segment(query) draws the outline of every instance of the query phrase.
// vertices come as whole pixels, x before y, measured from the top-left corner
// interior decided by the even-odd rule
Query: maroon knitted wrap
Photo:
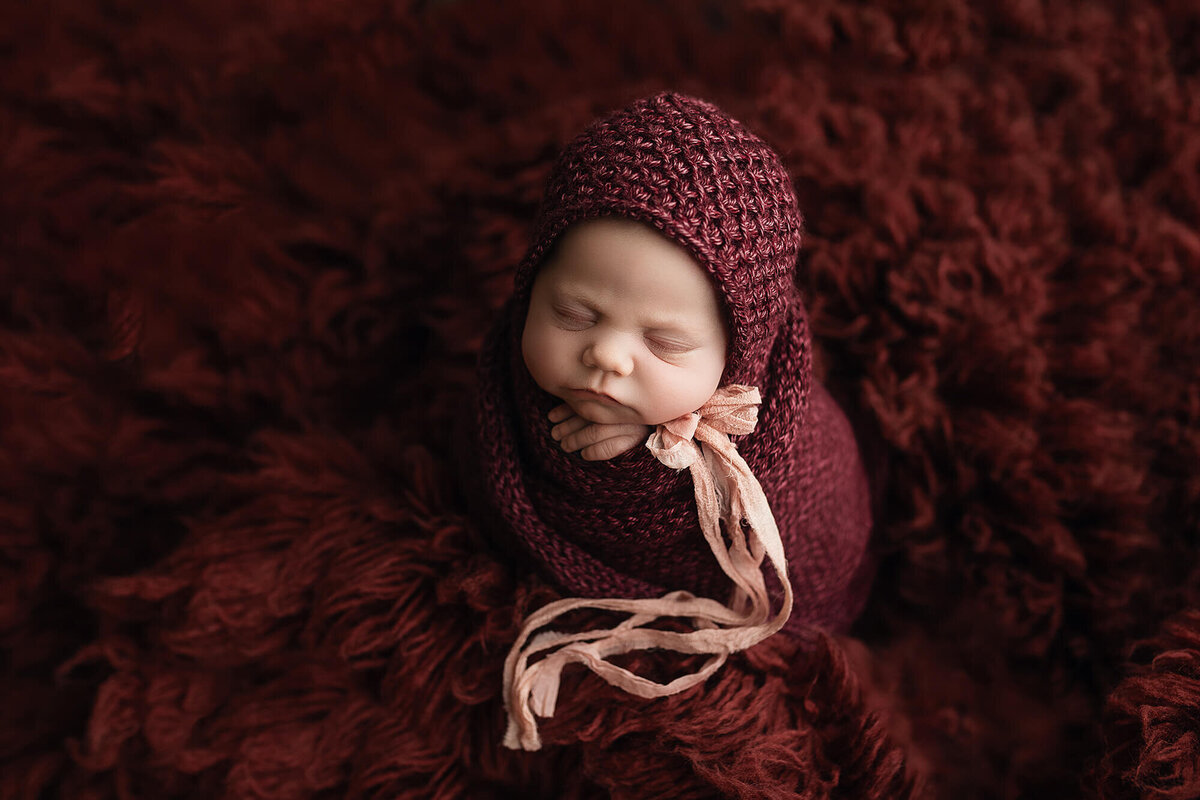
[[[489,336],[481,353],[474,447],[482,454],[480,490],[499,545],[516,549],[568,594],[591,597],[650,597],[678,588],[724,600],[730,589],[700,531],[689,473],[670,471],[641,446],[610,461],[592,462],[562,451],[550,435],[549,410],[562,402],[537,387],[524,365],[519,346],[534,276],[562,232],[574,222],[605,216],[621,216],[649,224],[686,248],[712,277],[724,304],[730,342],[723,382],[757,385],[763,397],[757,430],[738,441],[738,448],[763,487],[782,534],[797,602],[787,629],[797,633],[808,625],[841,630],[861,608],[868,582],[867,542],[871,525],[867,483],[851,428],[827,392],[813,380],[807,318],[793,283],[802,223],[789,177],[775,153],[749,130],[709,103],[677,94],[660,94],[596,121],[567,148],[555,166],[536,223],[533,243],[517,271],[514,293]]]

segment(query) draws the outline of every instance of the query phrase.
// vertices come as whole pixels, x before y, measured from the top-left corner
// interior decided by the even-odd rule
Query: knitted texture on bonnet
[[[737,442],[738,449],[763,487],[782,536],[797,601],[787,629],[797,633],[809,624],[840,630],[850,623],[865,598],[870,514],[866,480],[851,429],[835,403],[812,378],[809,334],[805,312],[793,285],[802,225],[790,179],[775,153],[749,130],[707,102],[675,94],[660,94],[593,122],[562,154],[553,171],[536,223],[531,248],[517,270],[513,294],[481,352],[473,443],[483,458],[475,483],[501,548],[512,547],[567,593],[587,597],[657,597],[676,588],[724,600],[731,589],[700,532],[689,474],[667,469],[642,446],[610,461],[590,462],[561,450],[549,433],[548,411],[562,402],[539,389],[524,366],[520,343],[534,276],[559,236],[572,222],[617,215],[650,225],[686,249],[713,278],[724,305],[730,341],[723,382],[758,386],[763,398],[757,429]]]

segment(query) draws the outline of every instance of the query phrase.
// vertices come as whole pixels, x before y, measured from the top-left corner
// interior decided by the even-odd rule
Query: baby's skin
[[[725,366],[727,335],[719,297],[708,275],[686,250],[651,227],[627,219],[611,217],[578,223],[567,230],[534,281],[522,339],[522,356],[533,378],[542,389],[565,402],[550,411],[551,434],[564,450],[594,461],[611,459],[646,441],[652,427],[699,409],[717,389]]]

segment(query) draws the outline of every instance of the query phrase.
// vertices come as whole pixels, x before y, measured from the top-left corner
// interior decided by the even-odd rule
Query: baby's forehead
[[[681,263],[688,262],[697,273],[713,280],[704,265],[688,248],[649,224],[622,216],[603,216],[572,223],[558,236],[543,260],[542,270],[569,260],[589,259],[611,265],[618,271],[624,266],[635,268],[649,258],[669,259]]]
[[[565,265],[594,268],[611,274],[614,278],[647,270],[652,266],[665,263],[678,267],[679,278],[695,281],[703,279],[719,293],[720,289],[705,266],[689,249],[650,225],[623,217],[600,217],[573,223],[563,231],[545,257],[539,273]]]
[[[579,220],[567,225],[557,238],[555,249],[582,241],[619,241],[624,240],[645,243],[653,241],[666,243],[678,246],[676,242],[653,225],[622,215],[606,215]]]
[[[649,226],[635,221],[604,218],[576,224],[561,239],[560,246],[546,260],[536,280],[549,302],[571,303],[616,317],[636,313],[642,318],[656,320],[654,327],[684,327],[692,329],[728,328],[727,314],[718,286],[706,269],[688,250]]]

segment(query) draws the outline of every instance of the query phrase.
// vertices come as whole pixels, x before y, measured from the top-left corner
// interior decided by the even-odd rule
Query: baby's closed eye
[[[647,346],[657,354],[666,355],[680,355],[697,349],[698,345],[687,339],[655,334],[648,334],[645,338]]]
[[[555,304],[553,308],[554,314],[559,325],[570,330],[582,330],[595,323],[595,314],[582,306]]]

